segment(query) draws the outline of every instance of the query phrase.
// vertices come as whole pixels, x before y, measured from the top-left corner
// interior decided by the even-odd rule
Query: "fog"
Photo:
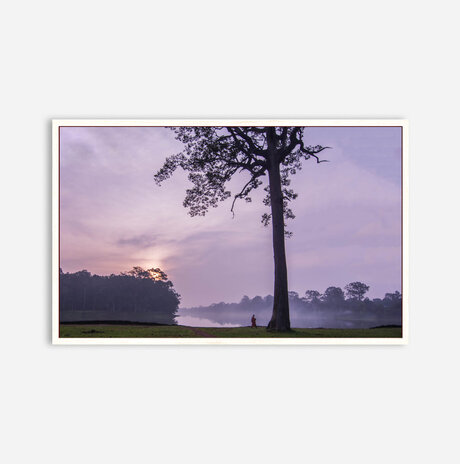
[[[385,325],[401,325],[401,302],[400,293],[386,295],[385,299],[379,299],[359,301],[355,300],[346,300],[336,303],[329,303],[324,301],[308,302],[295,296],[290,299],[290,312],[291,328],[367,328]],[[202,327],[239,326],[249,326],[251,317],[254,313],[258,326],[267,326],[272,314],[272,296],[263,297],[256,297],[251,300],[246,297],[239,303],[218,303],[206,307],[180,308],[176,317],[177,324],[184,325]]]
[[[220,302],[209,305],[189,308],[179,308],[180,296],[174,289],[171,281],[167,280],[167,275],[159,269],[144,269],[138,266],[129,271],[116,275],[105,276],[93,275],[85,270],[70,274],[60,270],[60,322],[93,321],[119,321],[202,327],[225,327],[248,326],[254,313],[258,326],[267,326],[272,314],[273,304],[273,296],[256,296],[252,299],[245,295],[239,302],[231,303]],[[402,296],[400,292],[386,293],[383,299],[375,298],[371,300],[365,296],[370,287],[361,282],[354,282],[347,285],[344,292],[340,287],[330,286],[322,293],[315,290],[307,290],[303,297],[294,291],[289,292],[289,299],[291,327],[308,328],[366,328],[384,325],[401,325]]]

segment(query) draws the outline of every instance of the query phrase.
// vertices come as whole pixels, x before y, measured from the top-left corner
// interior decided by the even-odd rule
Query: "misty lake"
[[[251,317],[254,312],[230,311],[225,313],[209,311],[203,311],[201,315],[197,310],[191,311],[188,309],[179,309],[176,318],[177,323],[181,325],[195,327],[234,327],[249,326]],[[383,323],[383,321],[373,320],[360,320],[335,317],[319,317],[316,315],[307,315],[291,309],[291,327],[304,328],[369,328]],[[255,313],[258,326],[267,326],[271,315],[271,310],[263,310]]]
[[[228,323],[222,323],[208,319],[189,315],[179,312],[177,316],[176,315],[176,320],[179,325],[194,327],[238,327],[242,324]]]

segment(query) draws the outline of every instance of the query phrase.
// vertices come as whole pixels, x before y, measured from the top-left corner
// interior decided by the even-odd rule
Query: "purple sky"
[[[165,128],[144,127],[62,127],[61,132],[61,266],[66,273],[86,269],[92,273],[104,275],[128,270],[134,266],[161,267],[167,274],[182,297],[182,306],[206,305],[210,303],[239,301],[243,295],[252,296],[273,294],[273,272],[271,230],[261,225],[261,215],[268,210],[262,204],[263,190],[254,193],[252,203],[237,202],[235,219],[230,212],[231,200],[222,203],[203,217],[190,217],[182,203],[188,183],[185,172],[179,171],[159,188],[154,182],[153,175],[161,166],[165,157],[181,150],[181,144],[175,140],[173,132]],[[293,177],[292,186],[300,195],[291,205],[296,217],[286,225],[294,234],[287,242],[289,288],[302,294],[308,289],[323,291],[329,286],[343,286],[357,279],[370,285],[369,297],[383,297],[385,292],[400,290],[400,147],[401,129],[392,127],[321,127],[305,129],[306,144],[331,146],[323,155],[330,163],[317,164],[311,160],[305,161],[303,170]],[[233,193],[244,184],[246,177],[242,174],[230,184]]]

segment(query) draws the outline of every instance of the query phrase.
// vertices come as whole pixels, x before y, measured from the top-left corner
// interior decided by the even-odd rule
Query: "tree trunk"
[[[290,331],[289,307],[288,290],[287,270],[285,250],[285,237],[282,188],[281,185],[280,166],[278,160],[272,160],[269,170],[269,181],[272,219],[273,237],[274,263],[275,276],[274,285],[274,294],[273,313],[267,329],[275,331]]]

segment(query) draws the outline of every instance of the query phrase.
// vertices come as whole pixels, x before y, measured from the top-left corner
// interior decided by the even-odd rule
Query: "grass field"
[[[123,324],[64,324],[60,324],[60,338],[67,338],[193,338],[214,337],[221,338],[402,338],[401,328],[394,327],[369,329],[314,329],[296,328],[287,333],[280,333],[268,332],[263,326],[255,329],[248,327],[226,328],[195,328],[183,326],[170,326]]]

